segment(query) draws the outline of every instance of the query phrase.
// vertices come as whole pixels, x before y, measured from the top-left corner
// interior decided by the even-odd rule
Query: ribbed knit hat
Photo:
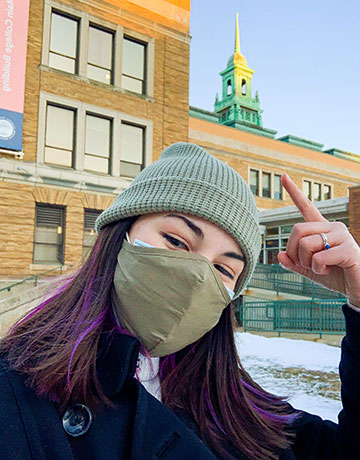
[[[246,264],[237,284],[234,297],[238,297],[253,273],[260,252],[261,242],[255,199],[248,185],[236,171],[195,144],[187,143],[175,143],[164,150],[159,159],[140,172],[128,188],[115,199],[112,205],[100,214],[96,221],[95,227],[97,232],[106,225],[124,218],[156,212],[175,211],[200,217],[212,222],[220,227],[237,240],[246,258]]]

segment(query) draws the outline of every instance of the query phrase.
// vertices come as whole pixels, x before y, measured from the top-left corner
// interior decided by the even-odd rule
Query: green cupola
[[[214,111],[219,115],[219,123],[234,127],[244,128],[245,126],[262,127],[262,121],[259,96],[257,91],[254,99],[252,96],[252,91],[251,87],[254,70],[248,67],[245,56],[241,53],[239,28],[238,19],[238,13],[236,13],[235,48],[234,53],[228,60],[226,69],[220,72],[222,79],[222,98],[221,100],[216,96]]]

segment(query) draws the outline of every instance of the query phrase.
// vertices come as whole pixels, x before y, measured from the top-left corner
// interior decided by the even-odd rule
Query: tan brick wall
[[[303,186],[303,179],[309,179],[314,181],[332,185],[333,187],[333,198],[337,198],[347,196],[349,187],[354,185],[354,179],[347,176],[345,170],[340,168],[335,172],[330,172],[327,168],[326,160],[330,156],[322,154],[323,165],[322,169],[313,166],[311,161],[295,157],[289,152],[287,159],[280,161],[272,157],[264,148],[240,142],[243,133],[238,131],[239,142],[231,142],[230,137],[228,138],[219,138],[219,143],[215,143],[212,137],[208,132],[209,128],[205,131],[191,131],[189,137],[189,141],[199,144],[217,157],[232,167],[249,183],[249,168],[259,169],[265,172],[272,172],[280,175],[287,172],[301,190]],[[268,198],[256,197],[257,207],[262,210],[278,208],[293,205],[293,203],[286,191],[284,194],[284,200],[276,200]],[[192,118],[190,121],[190,127],[199,121]],[[352,169],[353,162],[347,161],[348,170]],[[217,124],[213,124],[215,129],[225,128]],[[359,172],[357,181],[360,182],[360,172]],[[209,122],[204,122],[205,125],[211,126]],[[226,129],[226,133],[229,133],[229,128]],[[334,157],[329,159],[334,162]]]
[[[359,245],[360,245],[360,186],[350,188],[349,192],[349,221],[350,231]]]
[[[45,271],[41,264],[29,268],[33,263],[33,246],[35,226],[35,209],[36,203],[54,204],[66,207],[65,242],[64,252],[65,256],[65,265],[71,265],[75,266],[81,262],[82,254],[84,208],[104,210],[112,203],[114,197],[63,190],[55,188],[33,187],[23,184],[7,182],[0,182],[0,242],[0,278],[19,278]]]
[[[69,5],[80,11],[85,11],[116,24],[120,24],[134,31],[155,39],[154,88],[154,101],[141,96],[126,94],[95,82],[85,82],[75,76],[51,69],[40,68],[43,30],[42,19],[44,15],[43,0],[30,0],[30,6],[25,96],[24,112],[23,141],[24,161],[36,161],[39,95],[41,91],[97,105],[101,107],[120,111],[130,115],[146,118],[153,121],[154,130],[153,137],[153,155],[156,160],[165,146],[177,141],[188,141],[188,114],[189,106],[188,102],[189,82],[189,44],[183,40],[163,35],[157,31],[156,24],[152,23],[152,28],[129,20],[100,8],[96,10],[85,3],[77,0],[64,1],[64,5]],[[119,12],[118,8],[112,10]]]
[[[155,46],[154,59],[154,98],[132,95],[95,82],[84,81],[77,76],[41,66],[43,30],[44,0],[30,0],[30,8],[24,108],[23,141],[24,161],[36,162],[39,103],[40,92],[45,92],[105,108],[117,110],[132,116],[144,118],[153,122],[153,159],[157,159],[163,149],[174,141],[188,141],[189,107],[188,103],[189,81],[189,49],[188,30],[186,24],[160,15],[153,11],[140,8],[130,2],[124,1],[116,5],[106,2],[71,0],[59,0],[59,2],[99,18],[154,39]],[[34,187],[23,184],[2,181],[0,185],[0,241],[1,245],[0,277],[20,277],[35,273],[42,268],[30,270],[33,256],[35,202],[55,204],[66,206],[65,250],[65,264],[76,264],[81,260],[83,236],[83,208],[104,209],[110,205],[113,200],[113,196],[80,193],[76,191],[58,189],[51,187]],[[189,2],[184,1],[181,6],[185,12],[189,8]]]

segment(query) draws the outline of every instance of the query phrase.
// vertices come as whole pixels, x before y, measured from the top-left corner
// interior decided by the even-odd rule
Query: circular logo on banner
[[[0,117],[0,139],[7,140],[9,140],[15,136],[16,130],[14,123],[9,119],[4,117]]]

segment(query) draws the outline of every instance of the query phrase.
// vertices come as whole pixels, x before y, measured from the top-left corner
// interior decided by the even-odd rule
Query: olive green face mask
[[[216,270],[207,258],[200,255],[182,251],[134,246],[125,241],[118,255],[118,260],[114,278],[114,288],[112,292],[113,305],[117,316],[121,324],[138,339],[149,352],[151,356],[164,356],[175,352],[196,341],[217,324],[222,312],[230,302],[230,297]]]

